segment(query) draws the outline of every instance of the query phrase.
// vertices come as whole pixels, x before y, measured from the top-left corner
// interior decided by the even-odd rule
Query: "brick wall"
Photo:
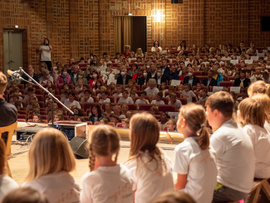
[[[39,60],[39,53],[37,50],[45,37],[49,38],[53,47],[53,62],[60,61],[66,64],[69,58],[87,57],[90,52],[97,54],[101,54],[105,51],[114,55],[114,45],[113,16],[127,15],[130,11],[135,16],[147,16],[147,42],[148,52],[151,47],[154,40],[159,40],[162,47],[176,47],[181,40],[186,40],[189,47],[193,44],[201,46],[207,43],[215,46],[226,43],[232,43],[235,47],[240,41],[244,41],[247,46],[250,41],[255,41],[256,46],[270,46],[270,33],[262,33],[260,30],[260,16],[263,14],[270,14],[270,0],[228,0],[224,1],[220,0],[184,0],[183,4],[171,4],[171,0],[56,0],[9,0],[0,2],[0,66],[2,69],[4,63],[3,42],[3,28],[14,28],[14,24],[18,24],[20,29],[27,29],[27,54],[23,56],[28,58],[28,62],[37,67]],[[155,16],[158,8],[162,13],[161,22],[156,22]]]

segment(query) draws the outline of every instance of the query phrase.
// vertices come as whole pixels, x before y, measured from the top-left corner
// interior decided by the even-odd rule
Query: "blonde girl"
[[[178,118],[177,125],[178,132],[184,134],[184,141],[175,148],[175,160],[173,169],[177,174],[177,178],[175,183],[175,187],[177,190],[181,190],[187,193],[193,197],[196,202],[201,202],[210,203],[213,198],[213,194],[217,181],[217,170],[213,154],[209,148],[210,141],[209,140],[209,135],[208,131],[204,125],[206,121],[206,116],[204,108],[200,105],[193,104],[189,104],[182,107],[179,114]]]
[[[238,110],[238,120],[244,125],[243,129],[245,132],[251,139],[253,145],[255,158],[255,173],[254,178],[261,179],[270,177],[270,135],[264,127],[266,115],[265,114],[265,110],[262,104],[254,99],[246,98],[239,103]]]
[[[103,126],[98,126],[91,132],[91,136],[89,150],[89,165],[90,171],[85,174],[82,179],[82,190],[80,198],[81,203],[100,202],[110,202],[129,203],[133,201],[133,181],[131,175],[129,171],[125,166],[117,164],[117,160],[120,148],[120,139],[118,134],[115,129],[108,125],[101,125]]]
[[[48,199],[50,203],[62,202],[69,203],[74,203],[79,202],[79,186],[75,182],[74,178],[69,173],[75,169],[75,159],[73,153],[69,144],[66,138],[62,132],[56,129],[52,128],[44,128],[37,133],[34,137],[31,147],[28,154],[29,162],[29,172],[26,178],[27,182],[22,185],[25,187],[30,187],[36,190],[45,195]]]
[[[270,85],[261,80],[259,80],[255,82],[250,85],[247,92],[249,97],[251,97],[255,95],[256,94],[265,94],[269,96],[270,96]]]
[[[269,96],[268,96],[265,94],[256,94],[251,98],[262,104],[264,108],[265,118],[264,128],[268,131],[269,134],[270,132],[270,100]]]
[[[158,148],[157,144],[159,140],[159,126],[157,121],[154,116],[148,113],[139,113],[131,117],[130,123],[130,141],[131,143],[129,155],[129,159],[126,163],[126,165],[130,170],[134,179],[135,183],[135,202],[139,203],[143,202],[147,203],[152,201],[159,195],[164,192],[168,190],[173,190],[174,188],[172,171],[170,161],[165,152]]]
[[[7,172],[9,171],[6,171],[7,167],[7,159],[5,145],[4,141],[0,137],[0,201],[1,201],[3,197],[11,191],[19,187],[17,183],[11,178],[7,175]]]
[[[135,56],[136,58],[139,57],[144,58],[144,56],[143,52],[141,48],[137,48]]]

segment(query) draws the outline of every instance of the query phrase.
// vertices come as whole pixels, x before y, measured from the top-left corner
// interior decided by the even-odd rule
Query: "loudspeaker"
[[[76,158],[88,158],[89,156],[89,151],[88,146],[89,148],[89,143],[87,139],[79,137],[75,137],[71,139],[70,144],[71,147]]]

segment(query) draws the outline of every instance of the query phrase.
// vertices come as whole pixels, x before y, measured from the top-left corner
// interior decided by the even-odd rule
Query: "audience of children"
[[[249,54],[256,54],[251,46],[248,55],[242,47],[242,53],[237,53],[236,49],[207,47],[189,52],[183,42],[180,48],[180,53],[161,55],[159,45],[155,42],[154,54],[143,53],[138,49],[137,56],[141,59],[134,63],[134,54],[127,49],[123,55],[118,56],[119,63],[115,67],[106,62],[109,58],[99,59],[93,56],[84,74],[76,63],[71,63],[69,68],[61,68],[56,81],[44,67],[39,78],[40,83],[59,95],[59,99],[76,112],[76,120],[84,121],[84,117],[79,116],[80,108],[92,123],[119,125],[124,128],[130,128],[130,136],[131,142],[129,159],[124,166],[117,164],[117,156],[119,152],[119,137],[113,128],[108,126],[96,127],[91,136],[89,162],[90,172],[83,177],[83,184],[81,194],[81,202],[109,201],[111,199],[122,202],[132,202],[134,193],[135,202],[153,202],[163,191],[174,190],[171,164],[165,152],[157,147],[160,126],[171,132],[177,131],[184,135],[185,140],[175,148],[174,170],[177,174],[175,189],[184,191],[199,202],[238,201],[246,197],[253,185],[253,179],[258,180],[270,177],[270,134],[270,106],[270,89],[267,66],[269,58],[256,60],[250,65],[246,65],[243,59],[238,65],[231,65],[230,60],[239,56],[249,60]],[[52,202],[65,199],[65,202],[79,202],[79,188],[69,173],[74,169],[75,165],[74,157],[63,133],[50,129],[45,129],[36,134],[29,152],[29,173],[23,186],[36,189]],[[26,108],[33,115],[33,122],[41,122],[40,110],[42,105],[37,88],[27,84],[25,93],[20,90],[16,84],[11,83],[7,99],[21,108]],[[222,91],[212,94],[211,79],[221,85],[223,80],[235,81],[235,86],[240,86],[240,94],[234,94],[235,99],[227,92]],[[154,115],[139,112],[129,107],[133,104],[152,104],[158,108],[154,111],[149,111]],[[185,85],[169,86],[164,77],[168,72],[177,74]],[[181,113],[171,112],[158,112],[159,105],[174,105]],[[197,85],[201,82],[195,74],[207,75],[210,71],[206,85]],[[243,124],[243,129],[232,119],[234,110],[238,108],[238,121]],[[55,121],[61,120],[65,117],[70,118],[65,112],[55,114]],[[87,116],[83,104],[94,102],[100,103],[89,108]],[[213,133],[210,139],[206,126],[206,116]],[[187,103],[198,102],[201,106],[193,104],[181,105],[186,98]],[[105,183],[113,178],[114,186]],[[127,56],[133,57],[129,62],[123,56]],[[127,71],[129,64],[133,67],[131,72]],[[191,198],[187,198],[186,202],[194,202]],[[202,106],[206,106],[207,117],[204,110]],[[247,91],[249,98],[244,100]],[[177,128],[174,122],[178,119]],[[83,85],[85,80],[89,85]],[[238,107],[234,101],[239,101]],[[168,199],[173,195],[168,193]],[[17,184],[12,182],[16,189]]]

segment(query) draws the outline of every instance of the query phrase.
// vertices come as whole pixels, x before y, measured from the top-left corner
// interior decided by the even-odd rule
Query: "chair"
[[[232,81],[220,81],[220,86],[226,87],[230,87],[233,86],[234,82]]]
[[[255,202],[257,203],[261,203],[270,202],[270,178],[266,179],[265,179],[259,182],[254,182],[256,183],[251,190],[250,194],[249,192],[249,197],[247,201],[244,202],[251,203]]]
[[[150,111],[150,108],[154,105],[148,104],[139,104],[138,107],[139,105],[139,110],[148,111]]]
[[[17,127],[17,122],[18,124],[17,120],[16,122],[8,126],[2,127],[0,127],[0,134],[5,133],[3,132],[8,132],[8,135],[6,145],[6,153],[8,157],[11,155],[11,149],[12,137],[14,132]]]
[[[176,106],[170,105],[159,105],[159,111],[166,112],[173,112],[177,111],[175,107]]]

